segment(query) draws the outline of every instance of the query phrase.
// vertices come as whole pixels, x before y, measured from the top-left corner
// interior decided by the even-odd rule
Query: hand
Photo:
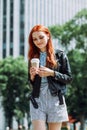
[[[41,66],[38,70],[38,75],[41,77],[54,76],[54,71],[46,67]]]
[[[38,68],[36,67],[30,67],[30,74],[31,80],[34,80],[36,74],[38,74]]]

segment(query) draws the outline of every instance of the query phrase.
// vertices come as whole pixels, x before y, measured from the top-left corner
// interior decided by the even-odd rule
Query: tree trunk
[[[85,124],[85,120],[84,115],[81,115],[80,117],[80,121],[81,125],[80,126],[80,130],[84,130]]]
[[[19,119],[17,120],[18,126],[18,130],[20,125],[20,120]]]
[[[74,121],[73,126],[73,130],[76,130],[76,123]]]
[[[13,124],[13,118],[9,116],[10,117],[6,117],[5,115],[5,127],[7,127],[12,128]]]
[[[13,124],[13,120],[11,116],[8,120],[9,128],[12,129]]]

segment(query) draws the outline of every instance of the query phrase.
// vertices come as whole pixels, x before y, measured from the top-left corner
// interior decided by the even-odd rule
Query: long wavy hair
[[[28,55],[28,59],[31,60],[33,58],[39,58],[40,54],[40,49],[36,47],[33,41],[32,34],[34,32],[39,31],[43,32],[47,35],[49,36],[48,42],[46,48],[47,55],[46,62],[46,66],[53,67],[55,67],[57,65],[55,57],[54,49],[52,43],[51,35],[49,30],[47,30],[49,29],[42,25],[37,25],[33,27],[29,35],[28,40],[29,46]]]

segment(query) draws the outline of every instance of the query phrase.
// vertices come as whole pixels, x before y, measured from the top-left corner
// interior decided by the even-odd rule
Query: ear
[[[49,40],[49,35],[47,35],[47,39]]]
[[[49,41],[49,36],[48,39]]]
[[[50,37],[48,33],[47,36],[48,41]]]

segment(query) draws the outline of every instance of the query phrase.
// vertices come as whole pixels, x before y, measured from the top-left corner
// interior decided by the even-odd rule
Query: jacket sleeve
[[[40,90],[41,78],[40,76],[36,74],[33,82],[30,77],[30,62],[28,60],[28,79],[29,87],[31,88],[32,92],[32,96],[35,97],[39,97]]]
[[[62,83],[66,84],[71,83],[72,79],[71,71],[69,62],[68,58],[66,54],[63,53],[65,52],[62,53],[60,59],[61,57],[61,69],[58,71],[54,71],[54,76],[55,80],[60,81]]]

